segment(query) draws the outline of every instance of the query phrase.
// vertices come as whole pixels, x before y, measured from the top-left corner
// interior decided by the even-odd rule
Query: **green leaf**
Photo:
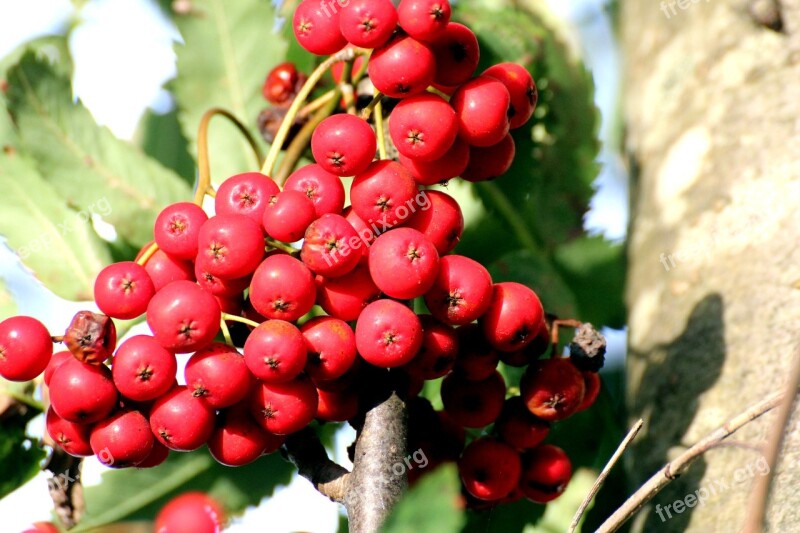
[[[196,153],[197,131],[202,115],[211,108],[218,107],[228,110],[244,123],[257,139],[261,138],[257,128],[257,116],[266,105],[261,93],[261,87],[268,71],[285,58],[287,44],[281,34],[274,31],[274,7],[267,1],[248,1],[226,2],[222,0],[195,0],[191,14],[174,16],[185,43],[176,45],[178,75],[171,85],[177,98],[180,122],[185,136],[190,140],[191,152]],[[235,173],[258,170],[261,162],[257,162],[249,146],[235,127],[220,118],[215,118],[209,132],[209,144],[212,178],[217,182]]]
[[[0,321],[18,314],[17,306],[4,281],[0,278]]]
[[[184,135],[179,124],[177,110],[174,109],[164,114],[159,114],[147,108],[141,119],[133,139],[135,144],[141,147],[144,153],[158,161],[181,177],[188,185],[193,186],[195,181],[196,165],[188,150],[188,141]]]
[[[449,464],[440,467],[421,478],[418,484],[410,490],[397,505],[381,530],[384,533],[412,533],[432,531],[439,533],[455,533],[460,531],[465,521],[464,513],[461,508],[460,482],[455,465]]]
[[[116,228],[118,235],[137,247],[152,239],[152,227],[157,214],[165,205],[190,198],[191,188],[176,175],[129,144],[118,139],[106,128],[97,126],[90,114],[81,104],[72,101],[69,79],[61,75],[47,62],[37,58],[34,53],[26,53],[17,65],[9,71],[9,108],[19,128],[22,150],[33,158],[41,173],[67,204],[87,213],[102,203],[109,209],[99,214]]]
[[[68,44],[68,38],[64,35],[49,35],[36,38],[23,43],[11,52],[0,59],[0,79],[7,79],[9,70],[17,64],[26,53],[32,53],[38,58],[45,60],[61,75],[71,78],[74,66]]]
[[[191,490],[203,491],[218,499],[229,514],[239,514],[248,506],[257,505],[263,497],[271,495],[277,486],[289,483],[293,469],[291,464],[282,459],[278,453],[263,457],[245,467],[233,468],[220,465],[210,455],[206,448],[194,452],[186,453],[173,452],[165,463],[150,469],[136,469],[114,470],[103,473],[101,485],[86,488],[87,513],[84,519],[72,532],[87,531],[100,526],[124,520],[152,519],[161,507],[171,498],[180,493]]]
[[[40,463],[46,455],[34,439],[29,439],[26,435],[27,424],[42,411],[31,405],[20,404],[14,401],[14,397],[31,398],[32,388],[31,383],[13,383],[0,378],[0,417],[2,417],[2,431],[0,431],[0,498],[2,498],[22,485],[36,475],[40,469]]]
[[[6,238],[10,247],[19,255],[23,262],[43,283],[60,297],[75,300],[92,300],[94,279],[99,270],[110,262],[110,255],[103,241],[97,236],[88,220],[91,210],[77,212],[67,207],[64,200],[50,183],[44,180],[30,162],[17,155],[0,154],[0,188],[3,192],[0,202],[0,234]],[[94,210],[100,210],[105,204],[98,201]]]

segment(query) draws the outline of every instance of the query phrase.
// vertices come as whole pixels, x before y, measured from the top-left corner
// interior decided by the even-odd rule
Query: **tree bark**
[[[622,44],[627,64],[624,103],[626,146],[632,168],[632,211],[627,298],[629,313],[628,404],[632,420],[643,416],[646,425],[633,450],[629,469],[638,484],[730,416],[778,389],[784,380],[800,338],[796,322],[800,312],[800,209],[800,60],[800,0],[669,0],[663,3],[629,0],[621,2]],[[743,524],[753,479],[764,474],[763,451],[774,414],[769,414],[738,432],[736,445],[710,451],[639,513],[633,526],[635,531],[739,531]],[[767,510],[769,531],[800,531],[800,417],[796,407],[788,424],[780,460],[771,467],[776,474]]]

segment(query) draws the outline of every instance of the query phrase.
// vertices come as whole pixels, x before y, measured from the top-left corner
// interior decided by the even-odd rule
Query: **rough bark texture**
[[[643,416],[646,423],[628,467],[640,483],[683,448],[696,441],[733,414],[776,389],[782,383],[799,340],[800,290],[800,102],[800,0],[682,0],[666,6],[668,18],[657,1],[622,0],[622,37],[627,66],[624,105],[627,128],[627,147],[634,176],[628,295],[630,318],[628,401],[632,418]],[[711,451],[640,513],[633,528],[645,531],[738,531],[743,522],[752,479],[765,471],[760,451],[735,445]],[[789,423],[768,512],[769,531],[800,531],[800,418],[796,409]],[[762,446],[773,418],[770,414],[737,432],[736,441]],[[695,506],[676,512],[674,502],[680,499]],[[701,505],[685,496],[694,492],[707,496]],[[656,505],[673,507],[659,518]]]

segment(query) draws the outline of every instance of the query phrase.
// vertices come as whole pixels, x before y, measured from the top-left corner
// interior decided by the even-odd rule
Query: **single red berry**
[[[208,220],[208,216],[201,207],[191,202],[180,202],[166,206],[159,214],[154,224],[154,238],[160,249],[177,259],[188,260],[194,259],[198,250],[198,238],[201,226]]]
[[[459,345],[459,340],[455,329],[439,321],[430,315],[418,315],[423,329],[423,338],[422,345],[418,353],[405,367],[409,373],[419,375],[426,380],[432,380],[446,375],[452,370],[458,353]]]
[[[530,449],[539,445],[548,435],[550,428],[550,423],[532,414],[527,408],[521,397],[515,396],[506,400],[503,409],[494,426],[495,431],[503,441],[518,449]]]
[[[315,417],[318,404],[318,393],[312,382],[308,377],[301,375],[290,381],[281,383],[260,383],[253,390],[250,397],[250,411],[257,423],[268,432],[281,435],[293,433],[308,425]]]
[[[441,398],[446,412],[458,423],[464,427],[475,428],[480,428],[490,424],[496,420],[501,412],[505,397],[506,387],[503,378],[496,370],[490,377],[480,381],[470,381],[457,374],[450,374],[444,378],[441,388]]]
[[[522,348],[533,341],[540,329],[544,318],[544,311],[540,300],[533,290],[519,283],[513,282],[503,282],[494,285],[491,303],[486,311],[480,318],[484,333],[488,341],[499,350],[506,351],[511,351]]]
[[[501,63],[492,66],[485,70],[482,75],[493,77],[505,85],[510,95],[511,101],[508,113],[510,129],[515,129],[526,123],[532,115],[537,103],[538,97],[537,87],[530,73],[521,65],[514,63]]]
[[[194,266],[192,261],[179,260],[171,256],[159,249],[149,258],[144,266],[153,283],[156,292],[159,291],[170,282],[184,280],[193,281],[196,279],[194,275]],[[144,246],[137,256],[136,261],[149,247],[152,242]]]
[[[267,257],[255,271],[252,278],[249,294],[250,302],[258,313],[268,319],[281,319],[291,322],[298,319],[310,311],[314,304],[315,296],[315,288],[313,276],[308,268],[300,261],[288,255],[278,254]]]
[[[216,461],[227,466],[236,467],[251,463],[260,457],[271,442],[281,438],[269,434],[255,422],[244,404],[238,404],[220,412],[217,417],[217,423],[208,443],[209,452]]]
[[[356,320],[366,306],[378,298],[381,292],[372,279],[367,264],[361,263],[346,275],[335,278],[329,278],[317,277],[317,302],[325,312],[334,317],[346,321]]]
[[[65,350],[53,354],[44,371],[43,379],[45,384],[49,385],[52,375],[56,369],[63,363],[69,359],[73,357],[72,353]]]
[[[400,25],[405,32],[417,39],[428,40],[434,37],[446,28],[451,16],[451,7],[448,0],[401,0],[398,7],[398,20]]]
[[[112,373],[115,386],[124,397],[136,401],[142,402],[152,400],[166,393],[173,385],[177,368],[177,362],[174,354],[161,346],[153,337],[145,335],[136,335],[128,339],[121,344],[114,356],[112,364]]]
[[[258,172],[247,172],[232,176],[223,181],[217,190],[215,198],[215,211],[217,215],[244,215],[249,217],[257,223],[261,224],[263,212],[271,196],[278,194],[280,190],[277,184],[269,177]]]
[[[459,204],[453,197],[442,191],[430,190],[423,192],[429,202],[423,204],[410,218],[403,227],[416,229],[429,238],[436,248],[440,256],[444,256],[453,250],[460,240],[464,227],[464,218]]]
[[[306,365],[306,371],[315,382],[332,380],[344,375],[353,364],[356,358],[356,346],[355,335],[351,327],[344,321],[338,318],[321,316],[306,322],[300,329],[303,336],[308,354],[308,359]]]
[[[53,345],[50,334],[45,326],[38,320],[32,317],[24,316],[16,316],[3,320],[0,324],[0,376],[11,381],[30,381],[46,370],[53,353]]]
[[[438,159],[431,161],[426,161],[411,159],[401,154],[398,157],[400,163],[408,169],[418,184],[429,186],[445,182],[460,175],[468,166],[470,154],[470,146],[460,138],[456,138],[451,147]]]
[[[495,371],[499,362],[499,354],[485,339],[479,325],[472,323],[461,326],[456,330],[459,341],[459,351],[455,363],[454,370],[466,379],[474,381],[482,380],[491,376]]]
[[[575,413],[582,403],[585,393],[585,384],[583,376],[568,359],[558,358],[540,360],[528,367],[520,382],[520,393],[529,411],[540,418],[549,421],[556,421],[564,419]]]
[[[138,411],[121,411],[98,423],[91,430],[90,441],[93,452],[101,463],[110,468],[124,468],[132,466],[146,459],[152,450],[154,439],[148,420]]]
[[[432,315],[444,323],[452,325],[460,325],[469,324],[483,315],[492,303],[493,289],[491,276],[484,266],[468,257],[457,255],[448,255],[441,258],[439,271],[436,279],[430,290],[425,295],[425,302]]]
[[[316,274],[331,278],[342,276],[353,270],[359,262],[361,257],[359,249],[363,243],[353,227],[343,216],[335,214],[325,214],[311,224],[306,231],[301,252],[301,259],[306,266]]]
[[[316,417],[321,420],[331,422],[344,422],[355,418],[358,414],[359,405],[358,400],[358,395],[352,390],[348,390],[340,392],[334,392],[322,390],[318,390],[319,402]]]
[[[48,434],[57,445],[68,454],[78,457],[82,457],[89,456],[94,454],[90,442],[90,434],[91,426],[67,421],[58,416],[51,406],[47,409],[46,418],[46,429]]]
[[[362,262],[366,263],[368,256],[369,248],[377,236],[376,231],[371,228],[363,219],[357,215],[352,206],[349,206],[343,210],[342,215],[352,225],[364,245],[354,242],[352,247],[360,252]]]
[[[222,531],[225,520],[225,514],[220,503],[203,492],[186,492],[170,500],[158,513],[155,520],[155,533],[218,533]]]
[[[326,171],[320,165],[313,163],[299,168],[288,177],[284,185],[284,190],[292,190],[304,193],[313,203],[317,218],[328,213],[341,214],[345,200],[345,192],[341,179],[336,175]]]
[[[369,257],[369,269],[374,282],[387,296],[398,299],[411,299],[421,296],[429,290],[436,278],[439,268],[439,255],[434,245],[424,234],[413,228],[398,228],[387,232],[378,237],[370,248]]]
[[[215,410],[200,398],[194,396],[193,391],[185,386],[176,386],[155,401],[150,412],[150,426],[154,435],[164,446],[177,451],[191,451],[197,449],[207,442],[214,428],[215,418]]]
[[[403,100],[392,111],[389,122],[389,132],[393,142],[399,153],[414,160],[433,161],[443,156],[452,145],[458,133],[458,125],[453,108],[440,96],[428,93],[410,97]]]
[[[521,349],[510,352],[500,351],[500,360],[506,365],[521,368],[533,363],[546,353],[550,345],[550,332],[545,321],[543,321],[533,341]]]
[[[196,262],[201,262],[204,268],[214,275],[224,279],[232,279],[244,277],[252,273],[259,264],[264,255],[264,236],[260,225],[251,218],[244,215],[218,215],[211,218],[201,227],[198,242],[198,254]]]
[[[322,56],[332,54],[338,51],[346,45],[347,41],[340,31],[340,15],[338,3],[319,2],[318,0],[303,0],[296,8],[293,18],[293,30],[298,43],[306,50],[313,54]]]
[[[223,343],[213,343],[208,346],[199,350],[188,360],[184,372],[186,385],[195,397],[202,398],[211,408],[218,409],[230,406],[242,400],[247,394],[252,379],[244,358],[237,350]]]
[[[171,450],[154,438],[152,450],[144,460],[136,464],[136,468],[152,468],[164,463],[169,456]]]
[[[210,272],[207,267],[208,261],[199,261],[194,264],[194,274],[198,284],[201,288],[217,297],[229,298],[241,295],[249,286],[251,279],[249,275],[241,278],[229,279],[224,279],[217,276]]]
[[[522,466],[519,454],[516,450],[507,444],[489,437],[480,437],[466,447],[458,464],[459,468],[459,473],[465,488],[472,496],[482,500],[497,500],[506,496],[513,491],[519,482],[522,471]]]
[[[421,207],[420,198],[425,197],[419,193],[415,181],[408,170],[399,163],[389,160],[380,160],[374,162],[362,173],[356,176],[352,183],[350,191],[350,198],[353,209],[360,218],[373,229],[376,236],[395,226],[402,224],[415,212]]]
[[[502,83],[493,78],[485,76],[478,76],[461,85],[451,98],[450,102],[456,113],[459,125],[459,136],[473,146],[490,146],[499,143],[509,131],[509,125],[507,113],[510,105],[510,97],[508,91]]]
[[[212,294],[201,289],[197,284],[187,281],[176,281],[167,285],[151,299],[147,312],[147,322],[157,341],[165,348],[176,353],[189,353],[210,344],[218,332],[221,313],[219,304]]]
[[[342,9],[339,22],[341,31],[344,36],[352,45],[365,48],[375,48],[385,43],[395,30],[398,18],[397,11],[390,0],[351,0],[342,3]]]
[[[469,163],[467,167],[460,175],[463,179],[471,182],[475,182],[491,180],[501,176],[507,172],[513,162],[515,154],[515,144],[511,135],[507,133],[500,142],[494,145],[486,147],[471,146],[469,150]]]
[[[392,300],[382,299],[371,303],[362,312],[357,321],[355,331],[358,353],[368,362],[378,367],[385,368],[390,368],[404,365],[413,359],[422,345],[422,327],[419,319],[413,311],[399,302]]]
[[[103,313],[114,318],[123,319],[132,319],[138,317],[146,311],[148,303],[155,293],[155,287],[146,270],[140,265],[132,261],[127,261],[112,264],[102,269],[95,280],[94,289],[94,298],[98,306]]]
[[[519,486],[525,497],[536,503],[546,503],[558,497],[564,492],[572,474],[571,462],[565,452],[559,447],[550,444],[540,446],[523,456],[523,467]]]
[[[462,24],[450,22],[443,31],[430,41],[430,45],[435,55],[437,68],[434,80],[437,84],[448,86],[458,86],[468,81],[472,76],[479,63],[480,51],[476,36],[469,28]]]
[[[23,533],[61,533],[58,527],[57,527],[51,522],[43,522],[34,522],[31,527],[21,532]],[[5,83],[5,79],[0,82],[0,91],[5,92],[6,88]]]
[[[74,358],[64,362],[56,369],[51,378],[49,388],[51,404],[56,414],[67,421],[84,424],[90,424],[103,419],[110,414],[116,405],[118,397],[118,392],[114,385],[111,372],[106,366],[83,363]]]
[[[244,345],[244,358],[246,365],[255,377],[267,383],[276,383],[289,381],[297,377],[303,370],[307,361],[307,353],[305,341],[299,329],[294,325],[286,321],[273,319],[261,324],[250,333]]]
[[[385,95],[394,98],[403,98],[423,93],[434,80],[436,66],[435,57],[431,49],[424,43],[407,35],[396,34],[390,40],[373,51],[368,64],[368,74],[374,86]]]
[[[598,373],[589,371],[582,371],[581,373],[584,379],[585,391],[583,400],[575,412],[580,412],[587,409],[593,405],[599,394],[601,387],[601,380]]]
[[[289,102],[294,98],[296,85],[300,78],[294,62],[283,62],[272,68],[266,78],[262,88],[262,94],[265,99],[273,104],[279,105]]]
[[[308,227],[317,217],[313,202],[306,194],[293,190],[284,190],[271,198],[263,213],[262,222],[263,227],[269,236],[279,241],[290,243],[300,240]]]
[[[326,171],[339,176],[353,176],[364,171],[374,158],[377,146],[375,133],[366,121],[356,116],[348,114],[337,114],[326,118],[314,129],[311,139],[311,148],[315,161]]]

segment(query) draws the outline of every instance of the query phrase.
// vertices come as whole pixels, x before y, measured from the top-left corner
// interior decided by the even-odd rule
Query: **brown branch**
[[[79,521],[85,510],[85,504],[83,494],[83,489],[80,479],[82,462],[81,458],[71,456],[53,444],[53,451],[44,469],[53,473],[52,477],[48,479],[48,489],[54,504],[54,511],[62,525],[68,529],[74,527]]]
[[[319,492],[333,501],[344,504],[345,500],[348,479],[351,475],[346,469],[329,458],[325,449],[314,430],[308,427],[287,437],[284,446],[284,451],[287,457],[297,468],[300,475],[310,481]]]
[[[673,480],[681,474],[698,458],[721,441],[734,433],[739,429],[780,404],[785,396],[783,392],[778,392],[752,405],[744,411],[736,416],[692,446],[675,459],[669,462],[651,477],[608,518],[596,531],[602,533],[610,533],[616,531],[636,513],[639,509]]]

